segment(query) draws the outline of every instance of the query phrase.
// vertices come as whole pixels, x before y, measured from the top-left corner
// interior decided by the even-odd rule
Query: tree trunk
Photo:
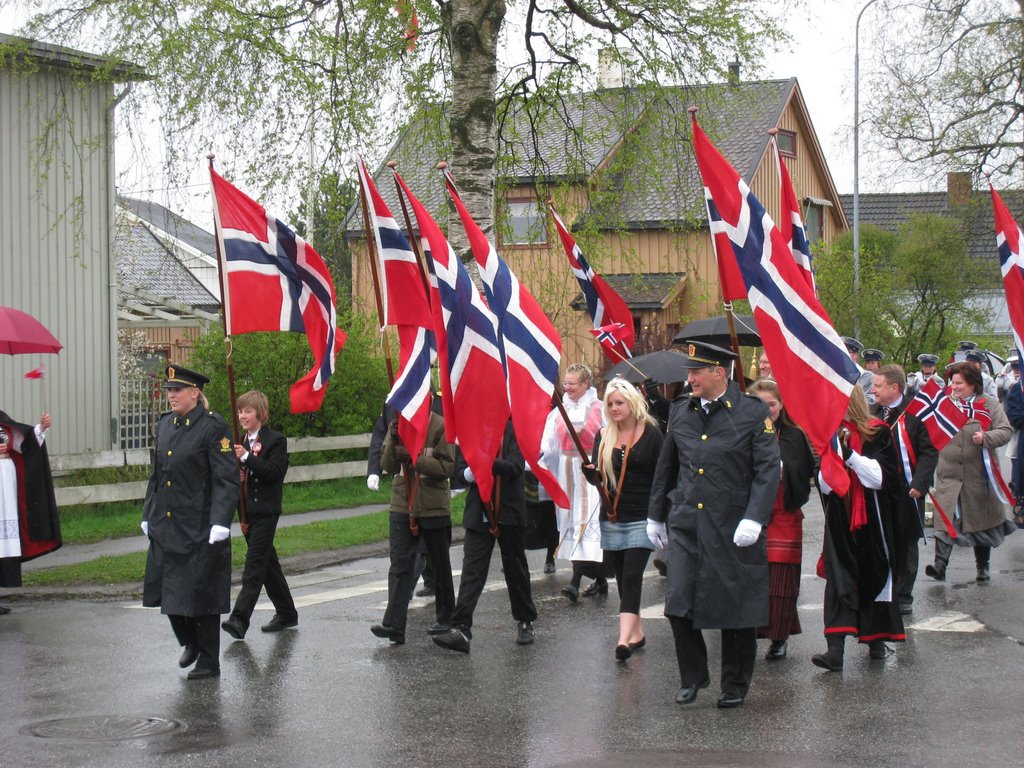
[[[495,94],[497,86],[497,42],[506,12],[505,0],[450,0],[445,8],[452,52],[452,114],[450,127],[452,144],[452,171],[467,208],[488,237],[493,239],[496,162]],[[461,224],[453,224],[449,229],[449,239],[456,251],[464,261],[470,257],[468,242]]]

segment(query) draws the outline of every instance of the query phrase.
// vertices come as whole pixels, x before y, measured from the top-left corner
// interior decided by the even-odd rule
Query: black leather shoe
[[[428,634],[433,635],[438,635],[447,633],[451,628],[449,624],[437,622],[426,630]]]
[[[828,653],[816,654],[812,656],[811,661],[816,666],[831,671],[841,671],[843,668],[843,657],[837,657]]]
[[[195,645],[190,644],[185,646],[178,663],[181,668],[187,668],[196,662],[199,656],[199,648]]]
[[[872,659],[885,659],[892,651],[885,643],[883,640],[874,640],[869,643],[869,657]]]
[[[543,571],[546,574],[552,574],[556,572],[556,566],[554,560],[550,560],[545,563]]]
[[[470,651],[470,640],[460,629],[452,628],[447,633],[433,636],[432,639],[434,643],[442,647],[455,651],[468,654]]]
[[[977,567],[976,582],[988,582],[990,579],[990,574],[989,567],[986,563],[985,565],[978,565]]]
[[[925,566],[925,574],[938,581],[945,581],[946,565],[939,563],[934,565],[930,564]]]
[[[583,597],[590,597],[598,595],[607,595],[608,591],[608,584],[607,580],[603,578],[599,578],[591,584],[581,593]]]
[[[777,642],[773,641],[765,657],[765,661],[772,661],[784,659],[787,655],[788,645],[787,641],[781,641]]]
[[[405,644],[405,635],[404,631],[398,629],[385,624],[373,624],[370,629],[371,633],[378,637],[386,639],[396,644]]]
[[[577,602],[579,595],[579,588],[575,585],[571,583],[562,588],[561,593],[569,598],[572,603]]]
[[[693,702],[697,697],[699,690],[709,687],[710,682],[708,678],[701,682],[692,686],[679,688],[675,697],[676,704],[688,704]]]
[[[436,595],[436,591],[433,585],[426,585],[414,594],[419,597],[430,597]]]
[[[194,680],[218,677],[220,676],[220,669],[205,669],[197,668],[188,672],[187,677],[188,680]]]
[[[275,614],[271,621],[261,627],[261,632],[278,632],[288,628],[296,628],[298,623],[297,618],[287,619],[282,619],[279,614]]]
[[[535,637],[532,622],[522,621],[517,623],[517,632],[516,643],[519,645],[524,645],[533,644]]]
[[[615,649],[615,658],[619,661],[626,661],[631,657],[632,651],[629,645],[618,644]]]
[[[629,643],[628,646],[631,651],[636,651],[641,649],[645,647],[646,643],[646,638],[644,637],[638,641]]]
[[[717,701],[717,707],[723,709],[740,707],[744,701],[744,697],[734,694],[722,693]]]
[[[235,616],[231,616],[222,623],[222,629],[236,640],[243,640],[248,627],[243,624],[242,620]]]

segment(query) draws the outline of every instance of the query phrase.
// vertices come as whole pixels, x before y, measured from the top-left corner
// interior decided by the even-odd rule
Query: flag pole
[[[591,464],[593,460],[588,455],[576,430],[572,423],[562,402],[561,391],[557,387],[552,396],[552,401],[558,410],[569,433],[580,455],[584,465]],[[597,486],[599,492],[603,502],[606,504],[609,511],[613,508],[606,487],[602,484]]]
[[[741,361],[739,341],[736,329],[732,302],[726,299],[724,285],[720,274],[720,288],[722,292],[723,308],[725,312],[730,335],[731,349]],[[720,265],[719,260],[717,244],[714,233],[710,231],[711,217],[710,210],[707,205],[707,199],[705,195],[705,209],[709,227],[709,234],[716,266]],[[742,388],[743,380],[742,366],[733,365],[733,377]],[[693,121],[699,109],[695,106],[691,106],[686,109]]]
[[[377,313],[382,335],[389,386],[393,386],[395,381],[392,356],[390,349],[389,338],[385,329],[385,320],[383,310],[383,304],[378,267],[378,261],[379,255],[376,249],[376,239],[370,228],[368,205],[365,188],[360,178],[360,199],[366,236],[367,250],[370,263]],[[365,165],[360,157],[359,161],[365,174]]]
[[[424,264],[424,258],[421,252],[419,240],[415,238],[406,201],[397,179],[397,163],[394,159],[387,161],[387,167],[392,170],[396,190],[406,226],[407,239],[415,256],[426,295],[429,303],[431,298],[430,288]]]
[[[228,331],[228,320],[229,304],[227,299],[224,257],[221,245],[221,231],[219,207],[215,189],[213,189],[214,153],[210,152],[207,157],[211,174],[211,188],[214,205],[215,244],[218,268],[218,277],[221,296],[222,318],[231,416],[228,420],[231,426],[233,444],[237,445],[241,443],[238,430],[235,380],[234,376],[232,339]],[[247,533],[249,527],[246,508],[246,478],[243,473],[239,505],[239,519],[243,534]]]

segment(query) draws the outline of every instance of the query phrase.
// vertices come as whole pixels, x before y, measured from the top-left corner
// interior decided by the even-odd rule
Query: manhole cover
[[[138,739],[179,731],[185,728],[184,724],[174,720],[156,717],[115,716],[105,716],[79,717],[53,719],[30,724],[22,727],[18,732],[42,738],[90,741],[114,741]]]

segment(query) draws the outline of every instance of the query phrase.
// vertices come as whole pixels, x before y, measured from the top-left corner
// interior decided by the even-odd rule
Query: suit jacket
[[[281,515],[283,481],[289,466],[287,443],[285,436],[262,425],[255,444],[250,445],[248,435],[242,440],[249,453],[243,464],[246,474],[246,514],[251,517],[266,515]]]

